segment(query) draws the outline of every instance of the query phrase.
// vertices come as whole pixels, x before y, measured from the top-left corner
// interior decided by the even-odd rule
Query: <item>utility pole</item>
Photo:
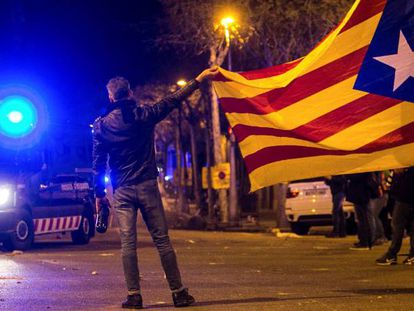
[[[237,195],[236,182],[235,161],[235,157],[233,157],[233,168],[231,168],[231,174],[230,178],[233,178],[233,182],[230,183],[230,197],[232,206],[230,210],[231,216],[229,214],[229,203],[228,194],[226,189],[219,189],[218,191],[221,225],[228,225],[229,223],[236,224],[237,214]],[[212,87],[210,89],[212,128],[213,144],[215,165],[225,162],[224,161],[222,154],[220,121],[218,99],[216,94]],[[225,31],[225,44],[221,46],[214,46],[210,47],[210,58],[209,62],[210,66],[216,65],[220,65],[224,62],[225,58],[229,51],[230,47],[230,31],[229,26],[234,23],[234,19],[231,17],[226,17],[221,20],[221,23]],[[228,61],[231,69],[231,54]]]
[[[214,156],[215,164],[223,163],[222,151],[221,144],[221,130],[220,125],[219,110],[218,99],[215,91],[211,88],[212,115],[212,124],[214,148]],[[228,210],[227,189],[219,189],[218,192],[221,221],[222,225],[228,224],[229,220]]]
[[[239,224],[238,213],[238,196],[237,192],[236,163],[236,158],[235,153],[236,143],[236,139],[232,129],[230,128],[229,138],[230,140],[230,156],[229,154],[230,162],[230,179],[229,200],[230,204],[229,205],[229,224],[232,226],[236,226]],[[232,58],[230,40],[228,36],[228,43],[229,48],[227,58],[228,56],[228,70],[232,72]],[[227,38],[227,32],[226,35]]]

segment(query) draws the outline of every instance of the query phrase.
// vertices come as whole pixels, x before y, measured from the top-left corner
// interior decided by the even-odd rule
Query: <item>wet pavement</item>
[[[375,259],[385,252],[386,245],[376,247],[369,251],[352,251],[348,248],[355,240],[354,236],[341,239],[328,239],[320,235],[314,235],[298,238],[284,236],[278,237],[270,233],[239,233],[176,231],[172,230],[170,234],[177,252],[185,284],[197,300],[197,305],[186,310],[374,310],[414,310],[414,266],[401,265],[404,256],[399,257],[399,264],[391,267],[375,266]],[[121,266],[118,235],[114,229],[106,234],[97,236],[89,245],[81,246],[72,245],[68,236],[58,240],[54,237],[44,237],[34,245],[32,250],[16,255],[0,251],[0,310],[120,310],[120,303],[126,296]],[[145,229],[140,227],[138,251],[142,276],[142,289],[145,307],[152,310],[173,310],[171,298],[157,254]],[[405,240],[402,253],[406,253],[409,243]]]

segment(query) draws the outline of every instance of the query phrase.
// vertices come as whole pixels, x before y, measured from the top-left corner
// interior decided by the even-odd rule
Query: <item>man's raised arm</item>
[[[154,105],[146,105],[138,107],[135,117],[137,121],[147,122],[151,124],[156,124],[162,120],[186,98],[192,94],[197,88],[198,90],[200,84],[203,80],[211,78],[218,74],[218,67],[213,67],[203,71],[194,79],[188,82],[186,86],[169,95]]]

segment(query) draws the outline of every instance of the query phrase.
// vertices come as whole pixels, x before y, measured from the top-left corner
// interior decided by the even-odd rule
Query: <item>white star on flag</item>
[[[402,31],[400,31],[400,34],[397,54],[386,55],[384,56],[374,57],[374,59],[387,65],[395,69],[395,73],[393,91],[400,87],[409,77],[414,77],[414,53],[407,41]]]

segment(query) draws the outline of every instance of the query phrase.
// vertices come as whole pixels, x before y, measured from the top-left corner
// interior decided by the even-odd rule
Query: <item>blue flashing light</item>
[[[21,112],[19,111],[13,111],[11,112],[10,112],[7,116],[10,121],[10,122],[15,123],[19,123],[23,120],[23,116]]]
[[[0,101],[0,132],[4,135],[11,138],[20,138],[29,135],[36,127],[38,119],[38,115],[36,109],[30,100],[24,97],[20,96],[9,96]]]
[[[109,183],[110,180],[108,176],[105,176],[104,179],[105,183]]]

